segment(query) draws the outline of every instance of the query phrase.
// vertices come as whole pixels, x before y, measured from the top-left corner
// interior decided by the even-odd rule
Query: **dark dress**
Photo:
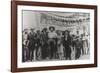
[[[68,59],[68,57],[71,61],[71,46],[70,48],[71,42],[71,37],[69,36],[67,36],[67,41],[64,36],[64,40],[63,43],[65,50],[65,58]]]
[[[45,58],[49,56],[49,55],[48,42],[48,33],[42,33],[42,37],[41,44],[42,42],[41,46],[42,44],[42,50],[41,48],[42,52],[42,59],[47,59]]]

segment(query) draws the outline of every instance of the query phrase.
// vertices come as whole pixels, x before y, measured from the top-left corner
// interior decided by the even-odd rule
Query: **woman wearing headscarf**
[[[41,38],[41,43],[42,49],[41,47],[42,53],[41,51],[42,55],[42,59],[46,59],[47,58],[49,54],[48,43],[48,35],[47,28],[44,28],[42,31],[42,36],[41,34],[42,40]]]
[[[70,31],[66,30],[65,30],[64,34],[64,38],[63,43],[65,50],[65,58],[71,60],[71,40]]]

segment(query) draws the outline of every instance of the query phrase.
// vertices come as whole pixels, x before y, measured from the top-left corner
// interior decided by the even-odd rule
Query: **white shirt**
[[[57,36],[57,34],[53,31],[54,32],[49,32],[48,35],[49,38],[56,38]]]
[[[26,45],[26,41],[27,41],[28,34],[24,34],[23,37],[23,44]]]

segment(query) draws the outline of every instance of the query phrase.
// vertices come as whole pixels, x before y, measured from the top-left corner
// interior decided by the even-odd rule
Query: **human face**
[[[49,30],[52,32],[55,30],[52,28]]]

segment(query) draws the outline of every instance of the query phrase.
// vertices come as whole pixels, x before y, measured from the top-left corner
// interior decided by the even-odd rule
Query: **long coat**
[[[64,39],[63,43],[65,50],[65,58],[68,59],[68,58],[71,59],[71,46],[70,48],[71,44],[71,37],[69,36],[68,35],[66,40],[64,36]]]

